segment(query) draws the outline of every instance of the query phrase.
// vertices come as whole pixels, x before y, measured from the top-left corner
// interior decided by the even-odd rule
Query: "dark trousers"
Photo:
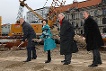
[[[65,55],[65,61],[67,62],[71,62],[72,54],[72,53],[68,55]]]
[[[93,64],[101,64],[102,63],[100,54],[99,49],[95,49],[92,51],[93,55]]]
[[[47,60],[51,60],[51,53],[49,49],[47,52]]]
[[[37,57],[36,52],[36,51],[35,47],[27,47],[27,60],[31,60],[31,58],[36,58]]]

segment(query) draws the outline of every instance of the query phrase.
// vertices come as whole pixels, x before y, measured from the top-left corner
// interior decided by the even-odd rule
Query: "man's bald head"
[[[19,18],[21,19],[17,20],[17,23],[22,25],[25,20],[23,19],[25,18]]]

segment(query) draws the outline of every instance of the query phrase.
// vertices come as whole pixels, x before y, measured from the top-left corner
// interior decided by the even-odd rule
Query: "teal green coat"
[[[49,25],[46,24],[46,25],[42,27],[42,35],[39,37],[44,40],[44,51],[50,50],[54,50],[52,49],[56,48],[56,44],[54,39],[52,38],[53,36],[50,30],[50,29]]]

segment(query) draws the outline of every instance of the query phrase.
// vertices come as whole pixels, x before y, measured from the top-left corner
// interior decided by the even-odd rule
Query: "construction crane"
[[[18,22],[19,18],[23,18],[24,6],[26,6],[28,10],[32,11],[32,12],[38,16],[42,21],[43,19],[40,15],[35,12],[26,4],[25,3],[26,0],[21,1],[23,0],[19,0],[20,4],[17,16],[16,21],[17,21],[15,24],[11,24],[11,28],[9,29],[11,29],[8,35],[9,36],[13,36],[11,37],[16,36],[22,36],[23,32],[22,34],[22,26],[21,26],[18,24],[17,23]],[[39,35],[42,33],[42,24],[31,24],[32,27],[38,36]]]
[[[64,5],[65,3],[65,1],[63,0],[62,1],[61,3],[59,0],[53,0],[53,1],[50,7],[49,13],[47,15],[48,24],[51,28],[56,21],[57,17],[55,16],[60,12],[58,11],[59,12],[55,11],[55,7],[58,6],[59,7]],[[41,20],[43,20],[43,17],[32,9],[32,8],[28,6],[25,2],[27,0],[20,1],[22,0],[19,0],[20,4],[21,7],[25,7],[24,6],[36,16]],[[22,13],[18,13],[20,14]],[[20,10],[21,10],[21,9],[20,8]],[[22,11],[23,11],[23,10],[22,9]],[[22,15],[20,15],[20,16],[21,16]]]
[[[24,8],[24,6],[35,15],[37,15],[40,20],[44,20],[43,19],[38,13],[34,12],[35,11],[26,4],[25,3],[26,0],[20,1],[22,0],[19,0],[20,4],[20,7],[23,8]],[[22,12],[18,14],[20,14],[21,17],[21,15],[23,11],[24,10],[18,9],[20,10],[19,13],[20,11]]]

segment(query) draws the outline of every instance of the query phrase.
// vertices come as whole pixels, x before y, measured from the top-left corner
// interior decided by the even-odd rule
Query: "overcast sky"
[[[17,15],[19,8],[19,0],[1,0],[0,3],[0,16],[2,16],[2,23],[15,23]],[[33,9],[35,9],[42,8],[47,0],[27,0],[26,2],[28,5],[29,6]],[[66,3],[64,4],[72,4],[73,0],[66,0]],[[53,0],[48,0],[48,1],[46,5],[46,6],[50,6],[50,5],[52,1]],[[25,8],[24,9],[24,16],[28,10]],[[86,0],[77,0],[79,2],[84,1]],[[58,0],[61,1],[63,0]]]

